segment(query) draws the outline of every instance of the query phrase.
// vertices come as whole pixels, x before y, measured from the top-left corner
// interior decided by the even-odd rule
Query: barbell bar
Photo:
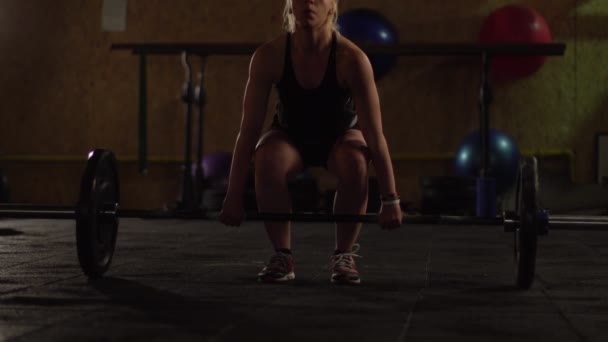
[[[432,215],[424,215],[413,212],[403,212],[403,224],[410,224],[494,226],[505,225],[505,232],[512,232],[514,227],[520,223],[516,216],[509,216],[505,214],[492,218],[487,218],[472,216]],[[351,215],[327,214],[312,212],[288,213],[262,213],[252,212],[245,214],[244,221],[286,221],[309,222],[345,222],[378,223],[378,214]],[[77,208],[72,206],[64,206],[25,204],[0,204],[0,218],[58,219],[75,219],[77,215]],[[107,203],[96,215],[100,217],[136,218],[151,219],[217,219],[218,215],[214,213],[198,212],[183,212],[175,211],[118,209],[118,203]],[[597,216],[550,215],[546,224],[550,225],[552,231],[563,227],[580,226],[582,230],[601,230],[602,227],[608,230],[608,217]],[[542,212],[538,218],[543,219]]]
[[[79,262],[84,273],[91,278],[101,277],[109,268],[115,249],[119,218],[172,219],[217,219],[217,215],[203,212],[158,211],[150,210],[124,210],[119,208],[119,186],[116,157],[110,150],[97,149],[89,154],[81,182],[79,199],[76,207],[47,205],[7,204],[0,205],[0,218],[63,219],[75,219],[77,248]],[[608,217],[592,216],[551,215],[547,211],[539,210],[537,197],[538,187],[537,159],[525,156],[522,160],[517,182],[516,211],[504,212],[502,216],[490,217],[427,215],[404,212],[403,224],[493,226],[503,226],[505,232],[514,232],[514,251],[517,287],[524,289],[530,288],[534,278],[537,243],[537,236],[547,234],[549,229],[569,229],[608,230]],[[248,221],[346,222],[378,223],[378,214],[344,215],[313,213],[247,213],[244,219]]]
[[[244,221],[286,221],[309,222],[349,222],[372,223],[378,222],[378,214],[353,215],[327,214],[310,212],[290,213],[257,213],[253,212],[245,214]],[[96,214],[100,219],[116,217],[121,218],[168,219],[218,219],[217,214],[201,212],[193,212],[138,210],[122,210],[118,208],[118,203],[105,203]],[[76,219],[78,215],[78,207],[61,207],[30,205],[9,205],[0,204],[0,218],[59,219]],[[500,225],[505,222],[501,217],[491,218],[485,218],[462,216],[424,215],[413,213],[403,212],[403,224],[410,224],[468,225]]]

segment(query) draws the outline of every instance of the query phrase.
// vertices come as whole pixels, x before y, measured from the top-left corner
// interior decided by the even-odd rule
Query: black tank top
[[[348,129],[355,127],[358,122],[350,92],[339,85],[337,78],[336,59],[337,39],[335,31],[332,37],[331,47],[328,64],[321,84],[316,88],[310,89],[301,87],[295,76],[291,54],[291,43],[292,37],[289,32],[286,39],[285,60],[282,78],[276,86],[279,98],[273,124],[284,129],[296,138],[308,140],[314,140],[325,137],[329,139],[333,139]]]

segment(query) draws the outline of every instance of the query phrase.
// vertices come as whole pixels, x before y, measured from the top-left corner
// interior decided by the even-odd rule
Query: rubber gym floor
[[[82,274],[76,257],[74,223],[70,221],[0,219],[0,339],[10,341],[377,341],[604,341],[608,335],[608,232],[559,231],[540,238],[536,280],[531,290],[524,291],[513,289],[513,236],[500,227],[436,226],[404,226],[395,232],[383,231],[373,224],[364,226],[360,241],[361,247],[358,263],[362,278],[360,286],[337,286],[330,284],[326,265],[333,246],[333,225],[327,224],[295,223],[293,233],[296,279],[292,284],[257,284],[255,276],[270,255],[270,248],[261,223],[249,222],[238,228],[231,228],[212,221],[196,221],[123,219],[120,224],[117,248],[111,268],[104,279],[91,282]]]

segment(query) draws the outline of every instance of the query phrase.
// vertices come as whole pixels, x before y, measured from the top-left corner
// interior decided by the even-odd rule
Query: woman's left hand
[[[400,206],[397,204],[393,204],[391,205],[382,206],[382,207],[378,215],[379,221],[380,226],[384,229],[388,230],[392,230],[400,227],[402,222],[402,217],[403,215]]]

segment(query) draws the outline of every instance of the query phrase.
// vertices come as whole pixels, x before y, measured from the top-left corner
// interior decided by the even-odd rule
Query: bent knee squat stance
[[[334,213],[339,214],[364,214],[367,207],[368,161],[373,160],[381,192],[385,194],[396,193],[393,173],[387,145],[383,135],[378,94],[376,89],[371,65],[365,54],[354,44],[337,32],[336,24],[338,0],[285,0],[285,12],[286,33],[258,48],[252,58],[249,77],[245,93],[241,127],[234,151],[228,189],[220,218],[226,224],[239,225],[243,217],[242,195],[249,162],[255,152],[256,194],[260,211],[268,212],[291,212],[288,179],[307,166],[324,166],[338,178],[338,185]],[[339,223],[336,228],[336,257],[332,257],[332,281],[359,282],[353,259],[361,224]],[[269,237],[277,253],[262,272],[260,278],[280,281],[292,279],[293,261],[290,256],[291,238],[289,222],[266,222]],[[271,129],[258,141],[265,118],[269,95],[274,86],[277,90],[279,101]],[[379,213],[378,218],[383,228],[394,228],[400,224],[402,212],[398,206],[388,206]],[[349,272],[347,277],[334,277],[338,272]]]
[[[366,152],[367,148],[359,131],[349,130],[345,134],[333,147],[328,163],[329,171],[337,178],[337,189],[335,197],[333,210],[335,214],[363,214],[366,212],[368,199],[368,158]],[[351,250],[353,246],[357,241],[362,225],[361,223],[338,222],[336,225],[336,244],[335,248],[337,252],[347,252]]]
[[[270,131],[261,138],[255,153],[255,185],[258,208],[260,212],[288,213],[292,211],[291,198],[288,189],[288,180],[294,176],[303,169],[303,164],[299,153],[291,144],[284,133],[276,131]],[[284,222],[265,222],[266,231],[275,250],[291,250],[291,239],[290,222]]]

